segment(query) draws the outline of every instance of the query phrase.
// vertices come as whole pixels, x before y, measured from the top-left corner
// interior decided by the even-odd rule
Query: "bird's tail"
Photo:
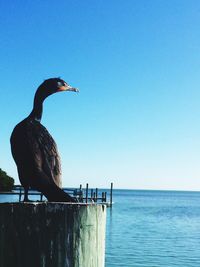
[[[48,201],[53,202],[77,202],[76,198],[71,197],[70,195],[60,188],[55,184],[50,184],[43,186],[41,185],[36,187],[35,189],[39,191],[46,197]]]

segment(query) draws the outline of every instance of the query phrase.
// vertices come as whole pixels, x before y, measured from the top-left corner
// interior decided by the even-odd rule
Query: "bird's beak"
[[[73,87],[67,84],[64,85],[59,87],[58,90],[59,91],[68,91],[79,92],[79,89]]]

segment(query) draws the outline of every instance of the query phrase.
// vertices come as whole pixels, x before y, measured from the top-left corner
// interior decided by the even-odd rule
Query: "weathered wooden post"
[[[105,236],[106,214],[106,206],[94,204],[86,204],[52,203],[49,202],[45,203],[0,203],[0,267],[90,267],[103,267],[105,259]]]

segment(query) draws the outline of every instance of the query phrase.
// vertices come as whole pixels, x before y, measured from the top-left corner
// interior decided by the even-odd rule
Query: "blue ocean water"
[[[114,190],[114,194],[113,201],[115,202],[112,208],[107,210],[106,256],[106,267],[169,267],[173,266],[182,267],[200,267],[200,192],[164,191],[123,190]]]
[[[106,267],[200,267],[200,192],[164,191],[128,190],[113,190],[113,197],[114,204],[112,208],[107,208],[106,251]],[[0,196],[0,202],[7,202],[18,201],[16,196],[5,196]]]

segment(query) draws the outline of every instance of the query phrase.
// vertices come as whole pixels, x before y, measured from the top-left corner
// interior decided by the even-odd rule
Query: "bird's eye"
[[[58,87],[60,87],[64,85],[60,82],[57,83]]]

